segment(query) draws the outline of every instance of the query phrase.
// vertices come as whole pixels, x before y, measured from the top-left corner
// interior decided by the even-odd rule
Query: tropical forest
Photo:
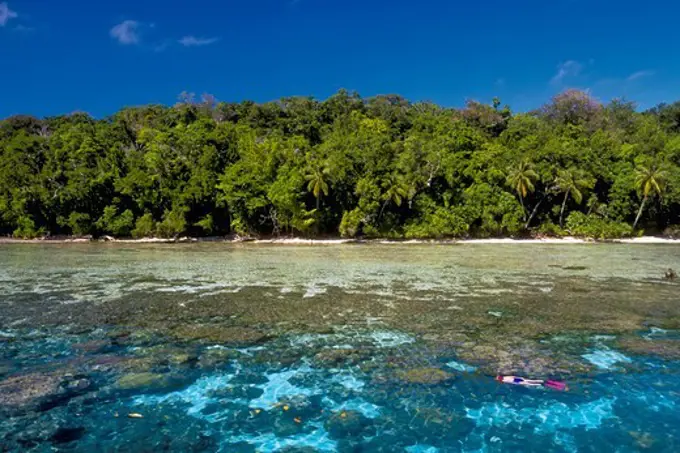
[[[449,108],[387,94],[364,99],[356,93],[342,90],[323,101],[308,97],[292,97],[262,104],[218,102],[213,96],[183,93],[175,106],[153,105],[125,108],[102,120],[80,112],[45,118],[19,115],[0,120],[0,235],[24,239],[55,236],[167,237],[194,236],[387,238],[391,239],[573,236],[603,239],[649,234],[675,236],[680,230],[680,102],[640,111],[633,102],[618,99],[603,104],[584,91],[566,90],[532,112],[516,112],[496,98],[490,105],[469,100],[463,108]]]

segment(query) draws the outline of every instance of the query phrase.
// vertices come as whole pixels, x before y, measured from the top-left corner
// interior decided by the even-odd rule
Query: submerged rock
[[[61,385],[63,378],[55,374],[34,373],[23,375],[10,377],[0,383],[0,406],[7,406],[11,408],[20,408],[35,404],[49,398],[56,397],[65,391]]]
[[[657,440],[654,436],[647,432],[630,431],[629,433],[631,437],[635,440],[635,445],[639,448],[645,450],[651,449],[653,447],[657,444]]]
[[[633,338],[624,338],[618,342],[618,347],[623,350],[636,354],[654,356],[669,360],[680,360],[680,340],[674,339],[647,339],[637,337]]]
[[[417,407],[410,418],[409,427],[417,432],[426,432],[435,437],[440,441],[446,439],[450,442],[454,442],[458,439],[462,438],[474,429],[475,423],[463,414],[455,413],[439,407]]]
[[[190,364],[196,361],[198,359],[195,355],[184,352],[176,352],[174,353],[168,354],[167,359],[168,363],[172,365],[185,365]]]
[[[172,331],[173,335],[180,340],[191,341],[203,341],[220,344],[251,344],[263,342],[269,339],[268,335],[256,329],[247,327],[211,325],[201,324],[203,325],[184,325],[177,328]]]
[[[455,376],[452,374],[437,368],[416,368],[408,370],[401,371],[397,374],[399,379],[408,383],[419,384],[425,384],[432,385],[439,384],[446,381],[452,380]]]
[[[0,362],[0,377],[11,374],[15,369],[15,367],[10,363],[4,363]]]
[[[351,411],[343,411],[335,413],[325,422],[325,428],[329,433],[332,438],[340,439],[341,438],[363,436],[372,426],[371,420],[364,416],[364,415],[357,411],[349,410]]]
[[[170,376],[157,373],[144,372],[142,373],[134,373],[125,375],[118,379],[115,385],[118,389],[127,390],[165,390],[180,387],[186,382],[183,378],[176,376]]]
[[[94,370],[102,372],[113,372],[111,371],[132,373],[141,372],[147,372],[158,366],[162,363],[162,358],[150,356],[144,357],[130,357],[111,355],[94,356],[88,363]]]
[[[71,345],[72,348],[79,352],[86,354],[91,354],[100,353],[104,352],[112,346],[110,341],[104,340],[95,340],[87,342],[79,343]]]
[[[154,346],[138,348],[134,351],[135,355],[142,357],[150,357],[159,363],[173,365],[177,366],[190,365],[197,361],[197,356],[193,351],[171,346],[159,345]]]
[[[63,385],[66,391],[77,394],[79,394],[88,390],[92,387],[92,383],[89,379],[85,378],[78,378],[67,382]]]
[[[279,417],[274,420],[273,425],[273,431],[276,436],[281,437],[286,437],[295,435],[301,433],[304,429],[301,419],[297,419],[297,421],[290,417]]]
[[[344,364],[355,364],[362,360],[362,352],[357,349],[327,349],[321,351],[315,355],[314,359],[321,364],[328,366]]]
[[[264,392],[264,390],[258,387],[245,385],[238,385],[234,386],[226,386],[222,388],[211,391],[208,394],[209,397],[214,398],[241,399],[250,400],[260,397]]]
[[[232,360],[240,358],[243,354],[238,351],[232,349],[220,348],[218,349],[208,349],[201,354],[198,360],[198,367],[205,369],[213,369],[227,364]]]
[[[576,358],[570,358],[553,350],[540,348],[530,343],[526,343],[510,347],[485,344],[470,345],[457,350],[459,356],[464,362],[479,364],[480,371],[485,374],[516,374],[532,376],[538,378],[558,374],[562,375],[588,372],[592,367]]]
[[[165,379],[165,375],[147,372],[145,373],[137,373],[125,375],[116,381],[116,386],[123,389],[133,389],[158,385],[164,383]]]
[[[278,350],[263,350],[258,352],[253,359],[253,363],[268,364],[273,364],[277,366],[285,367],[294,365],[303,358],[303,353],[296,350],[289,349],[284,351]]]
[[[159,335],[156,331],[149,329],[141,328],[143,329],[136,329],[128,333],[121,331],[119,334],[123,336],[118,337],[118,341],[126,344],[139,345],[146,345],[154,343],[159,340]]]
[[[12,376],[0,382],[0,408],[11,412],[27,410],[37,410],[41,411],[50,409],[88,391],[93,387],[90,380],[82,376],[76,376],[63,372],[37,373]]]

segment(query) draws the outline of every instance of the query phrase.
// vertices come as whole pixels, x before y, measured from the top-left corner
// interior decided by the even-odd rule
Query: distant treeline
[[[298,96],[269,103],[217,103],[210,95],[198,100],[187,94],[173,107],[154,105],[126,109],[100,121],[81,113],[43,119],[16,115],[0,122],[0,234],[24,238],[48,235],[176,236],[181,235],[329,235],[406,238],[517,236],[535,234],[616,237],[647,232],[675,231],[680,218],[680,102],[639,113],[630,102],[616,100],[605,106],[581,91],[570,90],[556,96],[543,107],[531,113],[515,113],[495,99],[492,106],[470,101],[464,109],[444,108],[431,103],[412,103],[399,96],[378,96],[367,100],[343,90],[323,101]]]

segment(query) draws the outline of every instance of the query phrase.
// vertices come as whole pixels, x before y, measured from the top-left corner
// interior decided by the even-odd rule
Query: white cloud
[[[14,11],[10,10],[8,5],[5,1],[0,4],[0,26],[3,27],[7,24],[10,19],[17,18],[18,14]]]
[[[558,65],[558,70],[556,74],[551,79],[550,83],[554,85],[558,85],[562,84],[565,78],[574,77],[579,75],[583,67],[578,61],[568,60]]]
[[[140,37],[139,33],[140,23],[133,20],[126,20],[121,23],[113,27],[110,31],[110,36],[115,39],[121,44],[126,45],[138,44],[140,41]]]
[[[628,76],[626,80],[630,82],[643,78],[652,76],[656,73],[653,71],[648,70],[644,70],[642,71],[638,71]]]
[[[185,47],[204,46],[213,44],[219,41],[219,38],[215,37],[209,38],[198,38],[192,35],[188,35],[177,41]]]

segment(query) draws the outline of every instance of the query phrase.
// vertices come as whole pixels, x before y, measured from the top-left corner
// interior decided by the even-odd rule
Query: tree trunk
[[[633,227],[634,231],[636,228],[643,211],[645,204],[647,200],[647,196],[644,196],[639,210],[635,219],[635,221]]]
[[[523,198],[521,193],[517,194],[519,195],[521,205],[523,214],[523,221],[527,222],[526,221],[526,209],[524,205]]]
[[[320,207],[320,196],[319,194],[316,198],[316,206],[317,214],[318,216],[318,211]]]
[[[378,221],[382,218],[383,213],[388,204],[389,204],[390,200],[389,199],[385,201],[382,206],[379,214]]]
[[[528,229],[531,222],[537,212],[539,207],[545,199],[547,195],[544,195],[542,199],[538,202],[532,211],[525,225],[525,229]]]
[[[560,228],[563,228],[563,216],[566,205],[567,200],[570,192],[568,190],[565,194],[564,201],[563,201],[560,213]]]

